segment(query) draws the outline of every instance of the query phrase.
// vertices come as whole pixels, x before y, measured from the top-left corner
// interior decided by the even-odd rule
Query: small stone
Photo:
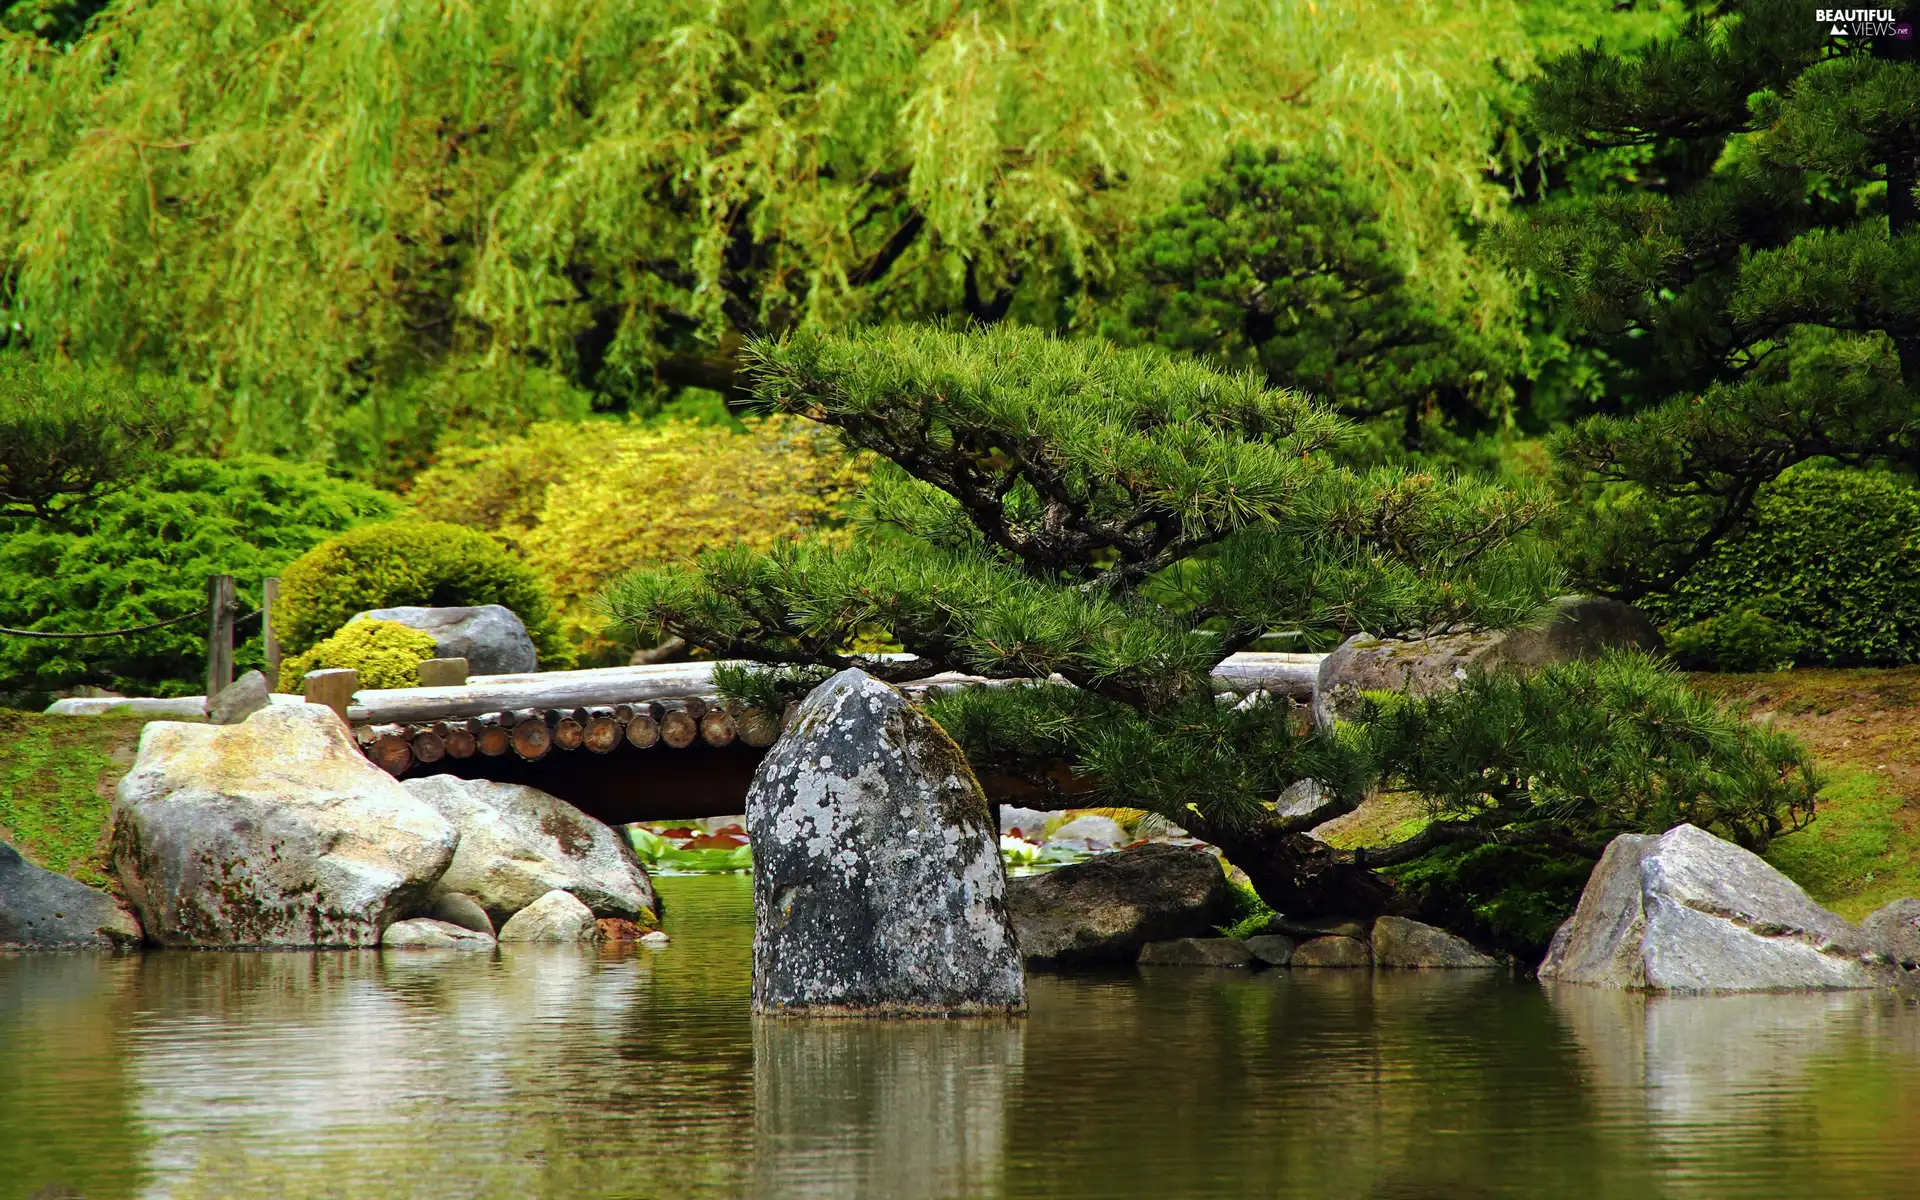
[[[1906,966],[1920,962],[1920,900],[1905,898],[1890,903],[1867,917],[1862,926],[1872,941],[1896,962]]]
[[[1260,962],[1273,966],[1288,966],[1292,960],[1297,944],[1294,938],[1279,934],[1263,934],[1247,938],[1244,944],[1251,955]]]
[[[657,930],[645,934],[639,938],[639,943],[652,947],[666,946],[670,941],[669,935],[662,931]]]
[[[250,670],[223,689],[207,703],[207,715],[210,723],[218,725],[232,725],[241,723],[253,714],[271,703],[271,692],[264,674],[257,670]]]
[[[1366,943],[1351,937],[1327,936],[1304,942],[1295,948],[1290,965],[1294,967],[1349,968],[1369,968],[1372,964],[1372,955]]]
[[[1282,915],[1277,915],[1268,922],[1268,932],[1285,934],[1301,940],[1330,936],[1349,938],[1364,941],[1370,934],[1370,925],[1357,919],[1339,917],[1292,919]]]
[[[1297,781],[1281,792],[1275,803],[1276,815],[1291,827],[1299,829],[1309,829],[1338,814],[1341,806],[1335,798],[1325,793],[1317,781],[1309,778]]]
[[[459,892],[446,892],[435,897],[426,915],[433,919],[492,936],[495,932],[495,928],[486,911],[473,896]]]
[[[1404,918],[1385,916],[1375,921],[1372,943],[1373,960],[1381,967],[1400,968],[1478,969],[1498,968],[1499,962],[1475,949],[1465,940],[1430,925]]]
[[[1247,945],[1236,938],[1185,938],[1147,943],[1142,949],[1138,962],[1144,966],[1164,966],[1242,968],[1249,967],[1254,960]]]
[[[1121,845],[1130,840],[1123,827],[1110,817],[1097,814],[1085,814],[1068,820],[1055,829],[1047,839],[1048,843],[1076,841],[1085,843],[1089,848],[1103,848]]]
[[[616,943],[638,942],[648,932],[646,928],[630,920],[622,918],[599,918],[596,923],[602,941]]]
[[[489,934],[444,921],[430,918],[415,918],[391,924],[384,932],[381,941],[382,948],[392,949],[492,949],[496,940]]]
[[[1012,805],[1000,805],[999,810],[999,824],[1002,835],[1010,834],[1016,830],[1027,840],[1039,842],[1043,830],[1048,821],[1062,814],[1045,810],[1039,810]]]
[[[567,892],[556,889],[547,893],[515,914],[500,930],[499,939],[502,943],[589,943],[599,940],[599,928],[591,909]]]

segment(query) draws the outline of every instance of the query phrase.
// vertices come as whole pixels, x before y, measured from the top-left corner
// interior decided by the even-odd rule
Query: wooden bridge
[[[714,663],[681,664],[474,677],[458,686],[358,691],[348,701],[345,714],[367,758],[399,778],[441,773],[527,784],[561,798],[609,824],[742,813],[745,794],[758,761],[792,715],[741,710],[722,701],[712,682]],[[1241,653],[1224,660],[1213,674],[1217,693],[1244,697],[1259,692],[1310,699],[1322,654]],[[998,681],[947,672],[899,685],[917,697],[934,689],[991,685]],[[994,799],[1015,799],[1032,788],[1013,780],[983,779]]]

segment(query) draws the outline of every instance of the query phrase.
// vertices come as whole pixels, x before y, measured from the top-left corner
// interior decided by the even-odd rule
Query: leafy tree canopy
[[[1052,327],[1095,320],[1091,290],[1113,272],[1120,236],[1246,139],[1317,152],[1371,182],[1394,253],[1423,262],[1422,279],[1440,294],[1459,294],[1475,276],[1458,237],[1458,219],[1488,213],[1500,194],[1483,173],[1504,132],[1484,93],[1529,62],[1520,19],[1509,4],[1381,0],[1349,5],[1040,2],[669,0],[643,5],[233,0],[112,5],[67,52],[31,35],[0,37],[0,308],[39,351],[179,367],[223,397],[235,446],[332,457],[385,427],[352,415],[415,378],[511,361],[550,369],[613,404],[661,382],[732,388],[743,335],[934,315],[1015,316]]]
[[[10,521],[34,520],[68,526],[76,509],[130,486],[159,463],[189,410],[183,394],[168,381],[123,378],[109,371],[86,371],[35,362],[20,355],[0,355],[0,532]]]
[[[1593,584],[1629,599],[1669,590],[1749,516],[1761,487],[1790,465],[1811,458],[1920,464],[1920,230],[1916,230],[1916,164],[1920,159],[1920,74],[1908,42],[1828,37],[1802,5],[1784,0],[1734,0],[1697,9],[1678,31],[1630,54],[1592,47],[1552,61],[1533,86],[1533,117],[1547,134],[1575,146],[1649,149],[1667,165],[1662,173],[1537,208],[1512,226],[1507,248],[1621,367],[1624,414],[1592,417],[1559,440],[1556,451],[1567,487],[1587,498],[1576,538],[1578,571]]]

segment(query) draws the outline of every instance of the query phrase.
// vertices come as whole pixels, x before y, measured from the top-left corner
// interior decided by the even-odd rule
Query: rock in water
[[[437,775],[404,781],[403,787],[416,799],[433,807],[459,831],[460,839],[452,864],[434,885],[433,894],[464,893],[478,902],[498,930],[511,916],[555,888],[570,892],[597,915],[654,923],[655,895],[649,876],[629,846],[612,829],[565,802],[529,786]]]
[[[1477,950],[1462,938],[1427,924],[1399,917],[1384,916],[1376,920],[1372,934],[1373,960],[1379,966],[1389,968],[1483,969],[1500,967],[1499,962]]]
[[[241,723],[253,713],[271,704],[270,690],[264,674],[257,670],[250,670],[207,701],[207,714],[210,722],[217,725],[228,725]]]
[[[381,943],[384,948],[413,949],[492,949],[496,943],[492,934],[477,931],[449,922],[428,918],[417,918],[394,923],[385,930]]]
[[[984,794],[957,745],[897,690],[854,668],[826,680],[799,707],[794,722],[761,762],[748,794],[747,814],[754,850],[755,916],[753,1007],[757,1013],[805,1015],[936,1015],[1020,1011],[1025,1007],[1024,976],[1007,906],[997,836]]]
[[[1541,980],[1668,992],[1750,991],[1873,987],[1892,982],[1898,974],[1862,930],[1811,901],[1800,887],[1756,855],[1685,823],[1660,836],[1625,835],[1615,838],[1594,870],[1573,916],[1557,931],[1538,973]]]
[[[1353,968],[1369,968],[1372,964],[1372,953],[1366,942],[1353,938],[1341,936],[1325,936],[1306,941],[1296,947],[1289,964],[1294,967]]]
[[[116,948],[137,946],[143,941],[140,926],[107,894],[28,862],[11,846],[0,841],[0,949]]]
[[[1518,630],[1469,632],[1399,640],[1356,634],[1321,661],[1312,706],[1316,723],[1324,728],[1336,720],[1352,718],[1360,708],[1363,691],[1405,691],[1420,697],[1455,687],[1471,668],[1530,668],[1597,655],[1608,648],[1634,648],[1658,653],[1665,645],[1650,620],[1634,606],[1606,598],[1573,596],[1556,599],[1537,626]]]
[[[1863,923],[1864,930],[1874,944],[1896,962],[1904,966],[1920,962],[1920,900],[1905,898],[1890,903],[1867,917]]]
[[[1139,965],[1242,968],[1250,967],[1254,958],[1246,945],[1235,938],[1212,937],[1208,938],[1188,938],[1151,942],[1142,948],[1138,960]]]
[[[1280,934],[1260,934],[1245,939],[1244,945],[1254,959],[1270,966],[1285,966],[1290,965],[1297,943],[1294,938]]]
[[[472,896],[458,892],[436,892],[425,914],[429,918],[493,936],[496,928],[486,911]]]
[[[497,603],[473,607],[431,607],[407,606],[365,611],[355,615],[351,620],[372,619],[399,623],[434,636],[437,658],[467,658],[470,675],[510,674],[537,671],[537,652],[521,619],[511,610]]]
[[[1152,843],[1060,867],[1044,874],[1008,881],[1007,901],[1023,955],[1030,965],[1126,964],[1135,961],[1148,942],[1207,936],[1228,918],[1226,881],[1218,859],[1198,848]]]
[[[151,940],[178,947],[305,946],[375,946],[389,923],[425,903],[429,889],[452,860],[458,836],[451,824],[359,753],[343,723],[327,707],[277,703],[230,727],[157,721],[144,727],[136,764],[117,788],[112,863]]]
[[[591,909],[567,892],[556,889],[547,893],[522,909],[500,929],[498,940],[503,943],[583,943],[599,941],[600,930]]]

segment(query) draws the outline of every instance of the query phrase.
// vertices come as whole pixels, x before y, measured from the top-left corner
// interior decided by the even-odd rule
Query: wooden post
[[[358,689],[358,671],[350,668],[315,670],[304,676],[304,696],[307,703],[322,704],[332,709],[347,723],[347,711],[354,694]]]
[[[209,704],[216,695],[233,681],[233,642],[235,619],[235,593],[234,578],[229,575],[211,575],[208,580],[209,632],[207,650],[206,696]]]
[[[280,688],[279,679],[282,654],[275,621],[275,611],[277,604],[280,581],[278,577],[266,577],[262,584],[262,636],[269,690],[277,692]]]
[[[469,677],[469,661],[463,657],[450,658],[435,658],[422,661],[418,668],[421,687],[436,687],[465,686]]]

